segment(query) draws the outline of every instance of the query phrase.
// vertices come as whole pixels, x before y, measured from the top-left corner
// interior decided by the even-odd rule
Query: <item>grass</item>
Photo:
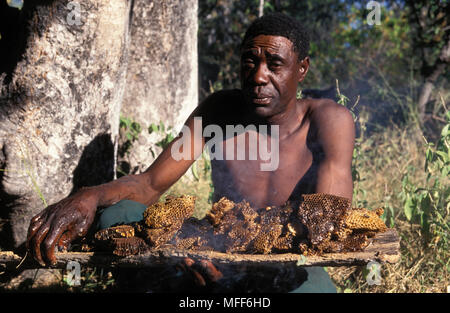
[[[410,176],[412,183],[421,186],[426,179],[426,172],[421,170],[424,166],[425,160],[425,148],[423,143],[422,134],[416,127],[412,126],[401,129],[394,127],[386,129],[384,131],[373,134],[362,143],[360,148],[362,157],[359,161],[359,170],[361,177],[357,187],[365,191],[363,199],[355,199],[356,203],[364,200],[369,208],[384,207],[387,212],[386,221],[396,228],[401,238],[401,261],[396,264],[382,265],[381,273],[382,279],[381,285],[367,285],[365,267],[329,268],[329,273],[340,291],[353,292],[446,292],[449,285],[449,261],[448,250],[427,241],[419,224],[408,222],[403,210],[404,204],[401,196],[402,188],[402,179],[407,172],[414,168],[414,175]],[[358,197],[363,197],[362,193]]]

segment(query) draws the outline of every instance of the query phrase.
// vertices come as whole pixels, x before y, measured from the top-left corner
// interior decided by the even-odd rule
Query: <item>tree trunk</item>
[[[258,16],[258,17],[262,17],[264,13],[264,2],[266,1],[262,0],[259,0]]]
[[[445,44],[441,49],[439,57],[436,61],[432,68],[429,75],[425,78],[425,82],[421,90],[418,101],[418,105],[419,117],[422,123],[425,121],[426,111],[426,106],[429,101],[432,92],[434,88],[434,85],[438,78],[445,72],[446,68],[450,62],[450,36]]]
[[[95,185],[112,180],[114,176],[115,154],[117,142],[119,114],[124,92],[127,63],[127,55],[130,11],[133,1],[121,0],[99,1],[88,0],[76,2],[57,0],[26,1],[21,11],[6,6],[5,1],[1,1],[0,8],[1,55],[2,63],[0,70],[0,169],[0,212],[3,217],[8,216],[10,220],[12,238],[2,235],[2,240],[12,241],[16,247],[25,241],[30,218],[45,207],[45,203],[52,204],[83,186]]]
[[[139,123],[142,129],[137,141],[130,147],[127,154],[119,158],[120,169],[128,174],[142,172],[152,163],[162,149],[154,145],[166,135],[162,133],[155,133],[149,134],[148,129],[151,123],[158,124],[163,121],[166,130],[168,125],[174,127],[174,133],[180,130],[184,122],[198,103],[197,42],[197,14],[198,4],[196,0],[156,0],[152,1],[136,0],[133,12],[131,32],[129,67],[127,77],[127,85],[121,114]]]

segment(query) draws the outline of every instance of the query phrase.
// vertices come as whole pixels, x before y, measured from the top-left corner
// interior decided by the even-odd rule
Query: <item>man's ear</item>
[[[308,56],[303,59],[303,60],[299,62],[299,78],[298,82],[302,82],[304,79],[309,69],[309,58]]]

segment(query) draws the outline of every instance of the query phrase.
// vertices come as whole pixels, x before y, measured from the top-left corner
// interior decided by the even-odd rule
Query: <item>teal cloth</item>
[[[129,200],[122,200],[111,206],[101,211],[98,223],[98,229],[102,229],[121,224],[127,224],[139,221],[143,219],[143,214],[147,206],[141,203]]]
[[[291,293],[337,293],[337,290],[330,277],[328,273],[321,267],[304,267],[308,274],[308,277],[306,281],[302,283],[299,287],[289,292]]]
[[[127,224],[139,221],[143,219],[143,213],[146,209],[146,205],[130,200],[123,200],[103,210],[100,214],[98,228],[102,229],[121,224]],[[291,291],[291,293],[336,293],[337,291],[327,272],[321,267],[304,267],[308,274],[308,279],[297,288]]]

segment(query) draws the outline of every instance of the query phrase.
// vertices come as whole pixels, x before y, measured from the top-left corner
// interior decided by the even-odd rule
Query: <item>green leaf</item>
[[[196,162],[192,165],[191,170],[193,175],[196,181],[199,181],[199,177],[198,172],[197,162]]]
[[[140,124],[136,122],[132,122],[131,125],[131,130],[132,128],[135,132],[140,133],[141,129],[141,125]]]
[[[157,132],[158,130],[157,124],[156,126],[153,122],[152,125],[151,123],[148,130],[150,134],[154,132]]]
[[[441,132],[441,137],[445,137],[444,138],[450,135],[450,124],[446,124],[448,125],[444,126]]]
[[[448,154],[442,151],[436,151],[436,153],[439,157],[440,155],[441,160],[445,163],[449,162],[450,161],[449,158]]]
[[[414,203],[412,198],[408,195],[406,201],[404,205],[404,212],[406,217],[408,221],[412,221],[411,220],[414,210]]]
[[[430,212],[431,202],[431,196],[428,192],[426,193],[425,193],[420,202],[420,207],[423,212]]]

